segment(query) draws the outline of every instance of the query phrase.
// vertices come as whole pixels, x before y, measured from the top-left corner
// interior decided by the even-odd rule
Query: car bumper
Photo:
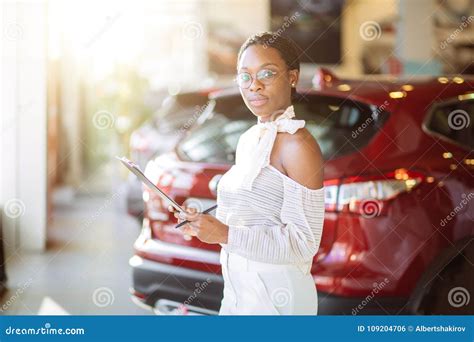
[[[223,294],[223,276],[212,273],[190,269],[173,265],[169,265],[145,259],[135,254],[129,261],[132,268],[133,284],[132,294],[135,302],[139,301],[143,304],[150,307],[155,308],[160,300],[166,300],[171,302],[185,304],[188,308],[196,307],[203,308],[212,312],[217,313],[220,307]]]
[[[196,311],[206,314],[218,314],[223,294],[223,276],[212,273],[194,270],[182,267],[151,261],[136,255],[129,260],[133,271],[133,286],[132,293],[133,299],[138,305],[147,307],[163,313],[164,310],[158,307],[175,308],[185,304],[189,312]],[[331,295],[318,290],[318,315],[357,315],[410,314],[406,309],[407,298],[389,297],[366,298],[353,297],[349,298]]]
[[[318,315],[405,315],[412,314],[408,311],[407,298],[391,297],[376,297],[372,298],[368,297],[347,297],[335,296],[319,291],[318,292]]]

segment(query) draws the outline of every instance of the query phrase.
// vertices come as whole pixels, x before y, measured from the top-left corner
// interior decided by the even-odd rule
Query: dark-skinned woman
[[[245,103],[257,119],[257,123],[241,135],[237,146],[235,164],[222,176],[217,188],[217,205],[216,216],[196,213],[188,208],[189,214],[179,217],[180,221],[187,219],[191,221],[183,230],[185,234],[195,236],[203,242],[221,245],[220,259],[224,281],[224,290],[219,315],[316,315],[318,307],[315,283],[311,274],[312,261],[319,248],[323,228],[324,214],[323,158],[318,144],[305,127],[305,120],[296,120],[292,100],[299,75],[300,66],[297,51],[290,40],[271,32],[263,32],[248,38],[239,51],[236,80]]]

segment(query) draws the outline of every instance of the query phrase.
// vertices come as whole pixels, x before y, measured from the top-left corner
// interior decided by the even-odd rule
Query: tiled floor
[[[76,195],[70,203],[56,205],[53,217],[48,229],[48,248],[44,254],[25,254],[11,258],[7,264],[8,284],[9,290],[2,298],[1,302],[3,314],[13,315],[52,314],[98,315],[103,314],[151,314],[151,312],[138,307],[130,300],[129,287],[131,283],[131,271],[128,261],[133,252],[133,243],[139,232],[139,222],[126,214],[124,208],[125,191],[120,185],[115,193],[95,194],[83,186],[80,195]]]

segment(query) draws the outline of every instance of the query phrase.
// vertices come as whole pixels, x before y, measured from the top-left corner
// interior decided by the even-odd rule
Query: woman
[[[269,32],[264,32],[250,37],[242,46],[238,55],[237,76],[236,80],[245,103],[258,120],[256,124],[242,134],[237,145],[236,162],[229,171],[222,176],[217,189],[217,208],[216,217],[185,209],[189,213],[177,218],[191,220],[184,228],[184,233],[196,237],[203,242],[222,245],[220,259],[224,280],[224,296],[221,303],[219,315],[317,315],[317,294],[315,284],[310,272],[313,258],[319,247],[323,226],[324,208],[323,159],[317,142],[304,126],[306,121],[294,119],[292,100],[298,80],[300,66],[296,50],[289,40]]]

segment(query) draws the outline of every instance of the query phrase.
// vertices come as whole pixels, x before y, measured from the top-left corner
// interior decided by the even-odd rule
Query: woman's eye
[[[239,76],[242,82],[243,81],[249,81],[250,79],[250,75],[245,73],[244,74],[240,74]]]
[[[260,72],[260,74],[261,78],[268,79],[273,77],[273,72],[270,70],[264,70]]]

